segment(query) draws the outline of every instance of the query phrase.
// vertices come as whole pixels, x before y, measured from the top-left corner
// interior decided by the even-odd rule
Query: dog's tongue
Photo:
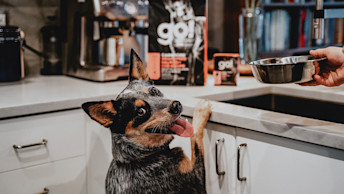
[[[179,136],[184,137],[190,137],[193,133],[193,129],[192,124],[191,124],[188,122],[179,118],[180,119],[177,119],[175,124],[173,126],[169,127],[170,130],[174,132]]]

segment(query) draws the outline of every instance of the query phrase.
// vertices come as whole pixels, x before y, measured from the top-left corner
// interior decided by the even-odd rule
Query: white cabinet
[[[215,124],[209,122],[206,127],[204,135],[205,162],[206,174],[206,185],[207,193],[212,194],[228,193],[233,194],[235,193],[235,180],[236,154],[235,149],[236,145],[235,134],[235,128],[230,127],[222,125]]]
[[[0,194],[30,194],[43,193],[45,188],[49,190],[49,194],[86,194],[86,183],[85,179],[86,175],[85,166],[85,159],[84,155],[79,157],[62,160],[61,161],[51,162],[39,165],[16,170],[2,173],[0,173]]]
[[[0,193],[35,193],[42,192],[43,188],[51,186],[53,188],[50,193],[86,193],[85,138],[85,128],[84,113],[79,109],[76,110],[72,110],[41,114],[16,118],[0,120],[0,156],[1,160],[0,167]],[[21,149],[19,147],[26,147]]]
[[[344,179],[344,151],[290,139],[233,127],[220,125],[212,123],[208,123],[204,138],[206,175],[206,179],[207,193],[212,194],[224,193],[237,194],[303,194],[307,193],[318,194],[334,194],[343,193],[344,187],[342,183]],[[218,168],[218,172],[225,171],[224,175],[217,175],[216,165]],[[218,166],[216,163],[216,147],[218,148],[217,152]]]
[[[98,123],[91,119],[85,114],[86,124],[86,146],[87,151],[86,155],[87,159],[87,189],[89,194],[105,194],[105,182],[106,176],[108,169],[113,157],[112,154],[112,149],[111,134],[110,129],[104,127]]]
[[[240,176],[248,179],[245,181],[237,181],[237,194],[265,194],[269,193],[278,194],[304,194],[308,193],[315,194],[336,194],[343,193],[344,189],[344,151],[334,149],[275,136],[251,131],[243,129],[237,129],[237,145],[248,144],[240,149]]]

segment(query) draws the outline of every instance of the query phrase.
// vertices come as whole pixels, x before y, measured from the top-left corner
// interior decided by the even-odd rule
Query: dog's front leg
[[[192,126],[193,124],[194,131],[193,135],[191,137],[191,160],[185,155],[184,154],[184,159],[180,162],[179,167],[179,171],[183,173],[186,173],[191,171],[195,168],[194,167],[196,161],[196,157],[202,157],[202,161],[203,160],[204,154],[203,139],[205,126],[210,116],[211,112],[211,105],[209,101],[205,100],[201,100],[196,106],[194,110],[193,117]],[[195,149],[199,149],[200,155],[196,156],[196,152]]]

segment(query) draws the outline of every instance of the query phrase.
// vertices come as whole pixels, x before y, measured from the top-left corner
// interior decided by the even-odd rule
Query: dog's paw
[[[207,100],[203,100],[199,101],[194,110],[193,117],[193,121],[194,133],[197,133],[202,132],[209,118],[212,111],[211,110],[211,105],[209,101]]]
[[[196,113],[199,118],[204,118],[202,119],[208,120],[211,113],[212,112],[211,107],[211,103],[207,100],[203,100],[199,101],[194,110],[194,114]]]

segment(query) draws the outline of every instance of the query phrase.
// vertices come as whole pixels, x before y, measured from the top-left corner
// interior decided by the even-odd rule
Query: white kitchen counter
[[[183,115],[192,116],[193,108],[199,100],[198,98],[205,98],[213,101],[213,113],[210,120],[219,123],[257,131],[293,139],[340,149],[344,150],[344,125],[336,123],[323,121],[246,107],[216,102],[214,100],[227,100],[255,95],[260,95],[269,93],[282,94],[328,101],[344,103],[344,86],[331,88],[322,86],[310,87],[303,87],[296,84],[273,85],[261,84],[256,81],[251,77],[240,77],[238,86],[213,86],[212,78],[208,80],[207,86],[197,86],[193,87],[177,86],[157,86],[167,97],[181,101],[184,107]],[[92,82],[64,76],[40,76],[42,77],[28,78],[22,81],[9,83],[0,83],[0,119],[61,110],[79,108],[83,102],[95,100],[103,100],[114,99],[124,88],[127,84],[127,81],[121,81],[102,83]]]

